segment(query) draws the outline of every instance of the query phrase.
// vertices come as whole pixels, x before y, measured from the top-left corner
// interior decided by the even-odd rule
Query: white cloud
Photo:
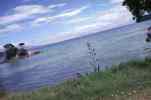
[[[57,16],[60,17],[70,17],[75,16],[79,14],[88,8],[89,8],[89,5],[85,5],[87,6],[84,6],[78,9],[71,11],[66,12],[59,15]]]
[[[81,23],[80,21],[76,23],[76,24],[74,32],[76,32],[80,34],[91,33],[99,31],[101,31],[117,27],[125,25],[132,23],[133,23],[133,21],[131,17],[132,17],[130,13],[127,10],[127,9],[119,5],[117,6],[115,6],[110,9],[100,12],[95,15],[90,17],[89,20],[85,20],[85,22]],[[76,22],[76,18],[75,21]]]
[[[25,14],[30,15],[37,14],[41,14],[50,12],[50,9],[47,9],[49,8],[41,5],[20,5],[22,6],[17,6],[17,7],[13,9],[15,13]]]
[[[113,4],[120,4],[125,0],[110,0],[110,3]]]
[[[133,22],[131,17],[132,17],[131,13],[124,7],[120,5],[117,5],[115,6],[110,9],[99,14],[98,15],[97,17],[102,21],[107,21],[113,24],[113,25],[120,26],[119,24],[123,24],[123,25],[128,23]]]
[[[89,33],[91,29],[91,32],[93,28],[93,30],[101,27],[101,28],[105,26],[110,25],[110,23],[106,23],[108,22],[102,24],[101,22],[97,22],[95,23],[94,23],[87,25],[80,26],[76,27],[76,31],[79,32],[83,31],[81,32],[86,31],[90,30],[89,31]]]
[[[35,15],[42,14],[50,12],[50,8],[49,10],[48,8],[41,5],[21,5],[23,6],[18,6],[11,11],[12,13],[12,14],[5,16],[0,17],[0,24],[2,25],[9,24],[15,22],[24,20],[29,19]]]
[[[70,17],[73,19],[70,19],[66,20],[65,24],[71,24],[71,26],[67,32],[55,33],[57,34],[50,37],[49,38],[49,39],[44,41],[45,43],[50,42],[56,42],[65,40],[73,38],[78,37],[92,33],[101,31],[106,30],[128,24],[133,23],[132,17],[130,13],[128,12],[126,8],[125,8],[120,5],[115,5],[109,9],[103,10],[105,11],[100,11],[97,13],[93,15],[91,15],[87,17],[82,16],[80,17],[74,16]],[[43,18],[36,21],[42,22],[40,21],[48,21],[49,19],[49,18]],[[50,17],[50,19],[54,19],[59,18],[54,16],[52,17]],[[66,15],[70,16],[70,14],[63,14],[63,19]],[[62,16],[60,13],[58,16]],[[62,23],[63,24],[64,20]],[[49,41],[50,40],[52,41]]]
[[[110,0],[110,3],[113,4],[118,4],[109,8],[111,9],[107,9],[103,11],[101,10],[96,13],[93,14],[86,17],[85,17],[79,14],[83,13],[86,9],[90,8],[90,5],[86,5],[81,7],[82,8],[71,9],[67,9],[67,10],[55,15],[51,16],[46,16],[40,17],[40,16],[31,21],[31,25],[36,26],[34,25],[39,25],[42,23],[47,23],[60,20],[62,25],[64,25],[63,23],[67,24],[71,24],[72,27],[69,28],[69,30],[64,30],[68,32],[65,32],[57,33],[49,38],[50,41],[51,39],[51,42],[56,42],[65,40],[77,37],[82,35],[86,35],[86,34],[109,29],[123,25],[125,25],[133,22],[131,18],[131,14],[128,12],[126,8],[122,7],[119,3],[121,3],[122,0]],[[17,6],[17,7],[13,9],[13,14],[11,14],[7,16],[0,17],[0,24],[8,24],[19,21],[31,18],[31,16],[37,16],[38,14],[42,14],[49,13],[55,9],[55,8],[62,7],[66,5],[67,4],[64,3],[60,4],[46,6],[38,5],[27,5]],[[0,33],[10,32],[18,30],[21,30],[22,28],[20,25],[16,24],[11,24],[13,25],[9,25],[3,29],[0,29]],[[63,21],[61,20],[59,19],[63,19]],[[81,16],[76,16],[79,15]]]
[[[4,16],[0,16],[0,25],[4,25],[12,23],[19,21],[24,21],[22,20],[30,19],[35,16],[36,17],[38,17],[38,15],[43,14],[48,14],[52,12],[53,10],[54,12],[54,8],[57,8],[62,7],[66,5],[66,3],[61,3],[59,4],[51,5],[47,6],[39,5],[21,5],[16,7],[10,11],[11,14]]]
[[[0,17],[0,24],[3,25],[12,23],[18,21],[20,21],[27,18],[28,16],[25,14],[14,14],[12,15],[4,16]]]
[[[62,3],[58,4],[50,5],[47,7],[51,9],[63,7],[67,5],[67,3]]]
[[[66,11],[62,13],[52,16],[47,17],[43,17],[35,19],[32,24],[34,25],[35,23],[35,26],[39,24],[40,23],[46,23],[51,22],[58,19],[62,18],[71,17],[78,15],[88,8],[90,7],[87,5],[85,6],[84,6],[80,8],[78,8],[74,10],[69,11],[69,9],[66,13]]]
[[[87,21],[92,19],[92,17],[80,17],[78,18],[74,18],[66,22],[66,23],[71,24],[75,24]]]
[[[40,17],[42,18],[38,18],[33,21],[30,22],[31,26],[40,26],[42,22],[43,23],[47,22],[48,23],[49,22],[48,17]]]
[[[91,33],[99,31],[101,31],[117,27],[124,25],[126,25],[132,23],[133,21],[131,17],[132,17],[130,13],[128,12],[126,8],[125,8],[120,5],[116,5],[111,8],[97,13],[97,14],[92,15],[88,17],[84,17],[76,18],[76,17],[71,20],[67,21],[67,23],[72,24],[70,25],[74,24],[74,32],[77,32],[79,34]]]
[[[51,20],[59,19],[58,18],[71,17],[78,15],[88,8],[90,6],[87,5],[85,6],[84,6],[80,8],[78,8],[74,10],[69,11],[61,13],[57,15],[48,17],[49,22]]]
[[[62,3],[58,4],[46,6],[40,5],[23,5],[17,6],[11,10],[10,10],[8,15],[2,16],[0,16],[0,25],[5,26],[7,27],[4,29],[0,29],[0,32],[7,32],[13,29],[13,28],[17,28],[17,24],[13,24],[15,23],[26,20],[30,20],[29,19],[31,20],[36,18],[40,16],[38,15],[44,14],[48,14],[52,12],[53,10],[54,12],[54,8],[57,8],[62,7],[66,5],[66,3]],[[38,18],[37,20],[32,23],[37,23],[41,22],[45,20],[46,21],[47,19],[45,18]],[[31,1],[29,0],[24,0],[27,1]],[[51,18],[47,18],[49,19]]]
[[[11,32],[21,31],[22,29],[21,25],[17,24],[12,24],[10,25],[9,25],[2,29],[0,29],[0,33],[4,33]]]
[[[75,28],[74,27],[74,32],[76,32],[80,34],[84,34],[84,32],[88,33],[92,33],[97,31],[101,31],[113,28],[118,27],[129,24],[135,22],[132,20],[132,16],[130,12],[124,7],[119,4],[120,5],[115,5],[109,9],[103,10],[105,11],[100,11],[95,14],[88,17],[81,17],[79,18],[73,17],[72,20],[67,21],[66,23],[68,23],[72,25],[73,24]],[[121,1],[119,0],[118,0],[119,2]]]

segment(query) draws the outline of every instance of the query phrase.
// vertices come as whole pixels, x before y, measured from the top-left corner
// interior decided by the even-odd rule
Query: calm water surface
[[[144,57],[150,55],[144,49],[149,47],[149,44],[145,43],[145,29],[149,26],[151,25],[151,21],[147,21],[139,24],[130,25],[125,27],[105,32],[101,32],[96,34],[80,38],[64,42],[57,44],[46,46],[40,49],[44,52],[41,54],[27,59],[21,60],[17,60],[16,62],[3,64],[0,65],[0,87],[2,87],[6,89],[7,90],[13,91],[20,90],[18,91],[27,90],[31,90],[44,86],[50,85],[54,85],[64,81],[65,80],[71,78],[75,76],[77,72],[80,73],[84,73],[93,71],[93,67],[89,64],[90,58],[88,55],[88,50],[86,44],[88,42],[90,42],[92,46],[96,49],[97,57],[101,66],[102,69],[113,64],[119,64],[120,62],[124,62],[133,59],[143,59]]]

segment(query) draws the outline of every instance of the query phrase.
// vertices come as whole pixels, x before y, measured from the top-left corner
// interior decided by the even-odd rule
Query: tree
[[[132,14],[133,15],[133,19],[137,21],[135,22],[140,22],[142,17],[147,14],[151,14],[151,0],[124,0],[123,5],[124,6],[126,6]]]
[[[4,45],[5,50],[6,49],[5,53],[6,51],[6,60],[10,60],[15,57],[16,57],[18,50],[14,45],[9,43],[9,44]]]

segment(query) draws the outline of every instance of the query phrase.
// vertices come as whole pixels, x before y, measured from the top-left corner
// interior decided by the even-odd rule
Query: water
[[[76,76],[76,72],[81,73],[91,72],[94,68],[89,64],[90,58],[88,55],[88,50],[86,44],[88,42],[90,42],[92,46],[96,49],[97,57],[101,66],[101,69],[103,69],[107,66],[111,66],[113,64],[119,64],[120,62],[124,62],[133,59],[142,59],[147,55],[148,55],[144,49],[149,47],[149,45],[144,41],[145,39],[145,29],[149,26],[151,25],[151,21],[147,21],[139,24],[130,25],[122,28],[112,30],[105,32],[101,32],[96,34],[67,41],[57,44],[46,46],[40,49],[44,52],[40,54],[27,59],[22,60],[18,60],[12,63],[1,64],[0,67],[0,86],[10,91],[16,91],[31,90],[44,86],[50,85],[54,85],[64,81],[65,80],[73,77]]]

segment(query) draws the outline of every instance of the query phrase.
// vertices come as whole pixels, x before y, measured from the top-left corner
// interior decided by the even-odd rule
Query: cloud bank
[[[27,28],[26,26],[31,27],[31,29],[37,29],[42,26],[46,24],[50,25],[53,24],[57,31],[53,35],[46,37],[42,38],[45,39],[42,41],[47,42],[55,42],[64,40],[89,34],[91,33],[105,30],[133,23],[132,19],[132,15],[129,13],[127,9],[122,6],[122,4],[123,0],[108,0],[108,2],[105,2],[101,5],[105,5],[102,7],[106,7],[102,10],[101,8],[97,8],[101,10],[93,10],[96,9],[95,5],[90,3],[85,4],[77,6],[69,7],[71,5],[67,2],[59,3],[46,5],[38,4],[26,4],[17,6],[10,10],[8,12],[6,15],[0,16],[0,34],[5,33],[17,32],[21,32]],[[33,0],[31,0],[25,0],[22,2],[29,2]],[[58,27],[60,25],[63,27]],[[57,23],[57,24],[54,23],[58,22]],[[51,29],[50,32],[51,34]]]

